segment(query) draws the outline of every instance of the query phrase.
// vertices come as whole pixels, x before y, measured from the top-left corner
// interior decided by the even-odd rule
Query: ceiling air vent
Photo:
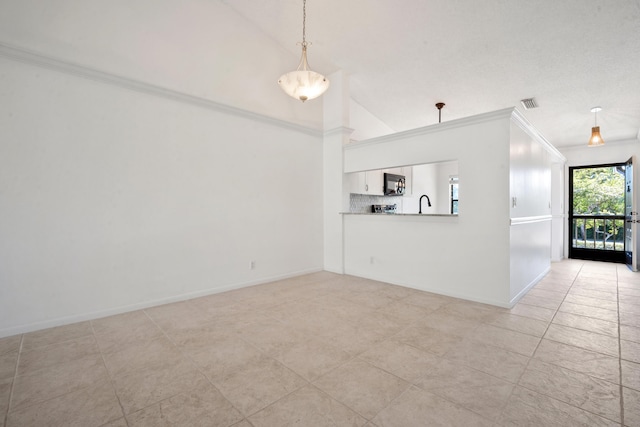
[[[536,101],[535,98],[530,98],[526,99],[522,99],[521,102],[523,106],[526,110],[537,108],[539,107],[539,106]]]

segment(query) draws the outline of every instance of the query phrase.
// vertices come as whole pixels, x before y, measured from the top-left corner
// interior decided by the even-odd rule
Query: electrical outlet
[[[372,255],[370,258],[370,264],[374,264],[374,258]]]
[[[255,269],[255,261],[251,260],[253,261],[250,261],[250,268],[251,270]]]

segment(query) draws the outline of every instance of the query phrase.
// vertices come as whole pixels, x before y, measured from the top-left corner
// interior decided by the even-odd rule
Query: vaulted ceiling
[[[606,141],[637,138],[640,125],[640,0],[603,1],[599,0],[416,0],[412,1],[372,0],[307,0],[307,39],[314,43],[309,49],[309,60],[314,70],[327,73],[341,68],[349,74],[353,99],[398,132],[438,122],[435,102],[447,103],[442,112],[443,121],[508,107],[515,106],[556,146],[587,144],[594,118],[589,109],[600,105],[603,109],[597,118]],[[300,48],[294,44],[301,38],[302,0],[225,0],[227,4],[293,53]],[[526,111],[519,101],[534,96],[540,106],[536,109]]]
[[[326,75],[342,69],[349,76],[352,99],[397,132],[438,122],[436,102],[445,102],[443,121],[515,106],[557,147],[586,144],[594,118],[589,109],[599,105],[598,124],[607,143],[638,138],[640,122],[640,0],[307,0],[307,40],[313,43],[308,51],[311,68]],[[50,3],[39,0],[9,0],[0,2],[0,45],[11,46],[314,128],[322,129],[322,100],[314,100],[303,104],[286,96],[276,85],[278,76],[297,67],[302,33],[302,0],[59,0]],[[535,96],[540,108],[525,111],[519,100]]]

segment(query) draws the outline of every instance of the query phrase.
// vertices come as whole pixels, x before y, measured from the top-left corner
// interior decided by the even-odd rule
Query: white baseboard
[[[106,309],[69,316],[62,317],[1,329],[0,330],[0,338],[75,323],[83,321],[91,320],[157,306],[175,302],[183,301],[200,297],[276,281],[307,274],[315,273],[324,270],[321,268],[313,268],[284,274],[272,276],[250,281],[231,284],[225,286],[185,293],[168,297],[122,306],[115,307]]]

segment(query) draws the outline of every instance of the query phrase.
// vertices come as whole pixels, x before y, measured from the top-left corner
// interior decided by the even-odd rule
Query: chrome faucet
[[[422,199],[425,198],[427,199],[428,207],[432,207],[429,197],[425,194],[421,196],[419,200],[419,214],[422,214]]]

